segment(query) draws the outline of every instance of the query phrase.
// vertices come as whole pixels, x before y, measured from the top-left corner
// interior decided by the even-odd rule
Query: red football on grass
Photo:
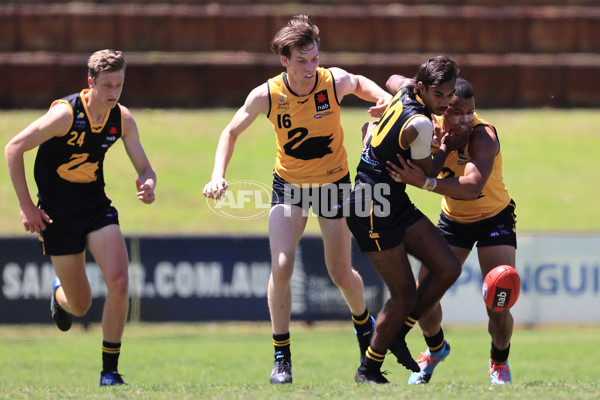
[[[486,307],[492,311],[505,311],[511,308],[516,302],[519,296],[521,283],[520,278],[517,272],[513,267],[506,265],[500,265],[493,269],[485,276],[482,287],[482,294]]]

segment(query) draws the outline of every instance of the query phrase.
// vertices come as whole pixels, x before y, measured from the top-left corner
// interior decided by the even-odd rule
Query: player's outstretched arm
[[[354,75],[340,68],[332,67],[330,70],[334,76],[338,98],[340,102],[345,95],[352,94],[364,100],[375,103],[368,111],[370,116],[380,118],[392,98],[391,94],[382,88],[373,81],[361,75]]]
[[[244,131],[255,121],[259,114],[267,114],[269,110],[269,102],[268,85],[265,83],[251,91],[242,107],[238,109],[233,118],[222,132],[216,150],[214,166],[210,182],[204,186],[203,193],[205,197],[217,200],[224,196],[228,184],[225,178],[226,169],[232,157],[236,142],[240,134]]]

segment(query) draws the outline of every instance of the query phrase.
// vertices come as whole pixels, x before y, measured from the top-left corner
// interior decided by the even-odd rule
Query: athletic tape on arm
[[[419,116],[412,119],[408,125],[409,126],[413,126],[417,130],[418,134],[414,141],[409,144],[411,151],[411,159],[422,159],[431,155],[431,142],[433,135],[433,124],[428,118]]]

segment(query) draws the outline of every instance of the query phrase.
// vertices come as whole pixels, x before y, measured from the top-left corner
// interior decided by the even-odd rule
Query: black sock
[[[509,356],[510,348],[510,343],[509,346],[504,350],[500,350],[495,347],[493,343],[491,345],[490,356],[490,360],[491,360],[493,364],[505,364],[507,361]]]
[[[444,334],[442,329],[441,326],[439,332],[435,335],[431,337],[426,336],[424,335],[425,340],[431,354],[432,353],[441,350],[444,343]]]
[[[367,308],[364,313],[358,316],[352,315],[352,318],[356,332],[358,333],[369,332],[373,327],[372,320]]]
[[[384,360],[385,356],[385,352],[383,353],[373,350],[370,345],[362,362],[362,364],[366,369],[371,370],[380,370]]]
[[[288,356],[290,355],[290,336],[289,332],[284,334],[273,334],[273,341],[274,349],[275,353],[282,353]]]
[[[118,370],[118,361],[120,353],[121,343],[110,343],[103,340],[102,352],[103,368],[102,373],[111,373]]]
[[[414,326],[417,322],[419,318],[419,316],[417,316],[412,313],[410,313],[402,326],[398,336],[403,337],[404,339],[407,334]]]

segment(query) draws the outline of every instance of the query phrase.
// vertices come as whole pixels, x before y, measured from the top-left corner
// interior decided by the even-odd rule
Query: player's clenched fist
[[[217,178],[206,184],[203,191],[203,195],[208,198],[219,200],[225,193],[228,186],[227,181],[223,178]]]

